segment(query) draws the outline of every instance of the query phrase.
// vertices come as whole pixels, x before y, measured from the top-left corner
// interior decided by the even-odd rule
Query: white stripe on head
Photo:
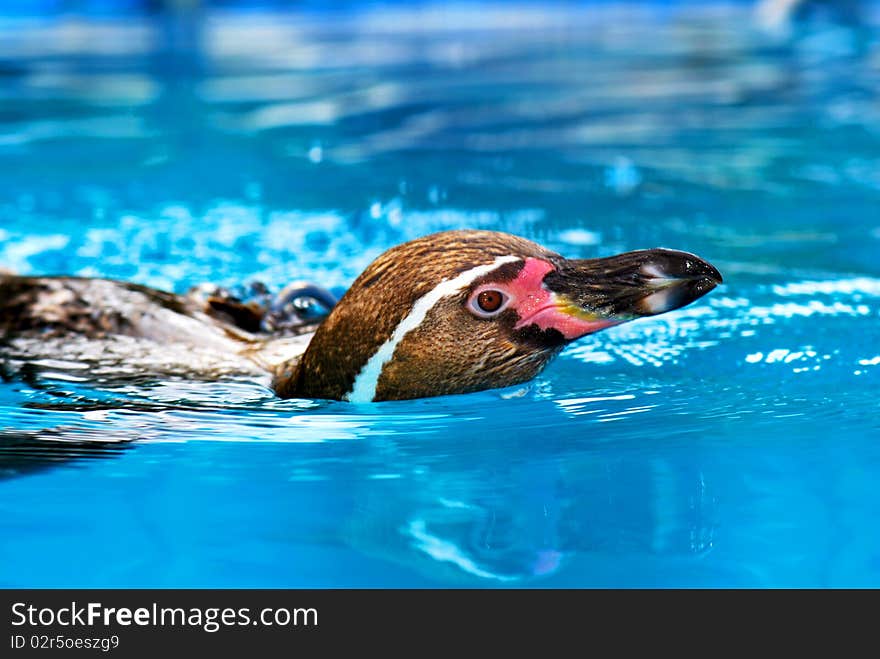
[[[408,333],[420,325],[430,310],[442,299],[458,293],[478,278],[490,273],[502,265],[521,260],[520,257],[509,255],[497,257],[492,263],[470,269],[451,279],[446,279],[416,301],[409,313],[397,326],[391,336],[366,363],[356,377],[351,391],[345,396],[346,400],[357,403],[370,402],[374,399],[378,382],[384,366],[391,360],[398,345]]]

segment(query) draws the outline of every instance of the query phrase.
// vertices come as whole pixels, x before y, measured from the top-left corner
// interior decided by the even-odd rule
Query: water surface
[[[100,382],[71,372],[1,383],[0,585],[16,586],[880,586],[880,426],[877,393],[880,376],[880,47],[873,15],[861,27],[809,22],[784,35],[761,32],[745,9],[622,9],[609,4],[599,9],[437,7],[320,14],[209,14],[177,27],[160,21],[5,20],[0,30],[0,266],[22,273],[116,277],[179,292],[203,281],[229,285],[259,279],[276,288],[301,277],[343,290],[370,260],[393,244],[443,228],[484,228],[515,232],[576,258],[662,245],[696,252],[720,267],[726,284],[686,309],[606,331],[570,346],[529,388],[376,405],[277,400],[265,386],[245,379],[202,383],[163,381]]]

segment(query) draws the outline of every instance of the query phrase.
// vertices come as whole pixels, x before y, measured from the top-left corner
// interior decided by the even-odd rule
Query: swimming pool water
[[[816,20],[783,33],[760,32],[745,7],[623,8],[608,4],[597,8],[436,6],[317,14],[208,14],[190,23],[62,19],[0,22],[0,266],[17,272],[116,277],[180,292],[201,281],[230,285],[258,279],[276,288],[301,277],[342,289],[381,251],[407,239],[446,228],[486,228],[516,232],[576,258],[662,245],[697,252],[722,270],[726,284],[686,309],[612,329],[571,345],[529,388],[372,405],[278,400],[261,384],[242,381],[101,383],[74,376],[0,382],[0,583],[4,586],[395,586],[880,586],[880,322],[880,44],[874,15],[855,27]]]

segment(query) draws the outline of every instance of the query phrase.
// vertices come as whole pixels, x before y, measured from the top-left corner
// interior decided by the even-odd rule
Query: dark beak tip
[[[701,261],[706,267],[707,272],[705,276],[709,279],[712,280],[715,285],[723,284],[723,277],[719,270],[713,265],[706,261]]]
[[[654,259],[649,268],[662,276],[659,280],[668,282],[653,290],[635,306],[641,315],[656,315],[686,306],[708,294],[723,282],[723,277],[716,267],[704,259],[692,253],[661,248],[652,255]]]
[[[694,290],[698,297],[701,297],[707,294],[716,288],[721,282],[719,277],[718,279],[706,276],[698,280]]]
[[[684,279],[706,276],[721,282],[723,277],[716,267],[704,259],[691,252],[662,247],[637,251],[629,254],[640,254],[640,261],[643,266],[652,268],[670,277],[676,277]]]

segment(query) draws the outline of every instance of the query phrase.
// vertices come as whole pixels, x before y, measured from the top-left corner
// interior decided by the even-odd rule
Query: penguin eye
[[[468,304],[469,310],[477,316],[481,318],[490,318],[497,315],[506,308],[509,301],[509,296],[501,290],[493,289],[485,289],[472,296]]]
[[[488,312],[494,312],[499,309],[503,302],[503,295],[500,291],[492,290],[480,292],[477,298],[477,303],[481,310]]]

